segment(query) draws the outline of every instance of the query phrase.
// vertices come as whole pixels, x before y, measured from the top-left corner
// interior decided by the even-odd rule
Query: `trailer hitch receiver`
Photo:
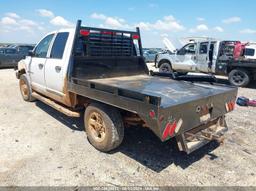
[[[188,131],[181,134],[176,137],[177,143],[180,151],[184,151],[188,154],[203,146],[211,141],[216,141],[221,144],[224,142],[224,134],[227,130],[227,126],[224,117],[221,117],[214,120]]]

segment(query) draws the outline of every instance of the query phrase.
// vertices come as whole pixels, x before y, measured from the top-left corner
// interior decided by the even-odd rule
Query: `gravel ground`
[[[135,185],[146,186],[181,186],[202,185],[206,186],[229,185],[256,186],[256,108],[237,106],[235,111],[227,115],[227,122],[230,130],[226,135],[226,142],[220,146],[215,143],[211,143],[190,155],[186,155],[178,151],[175,141],[161,143],[156,136],[147,129],[135,127],[125,129],[125,136],[124,141],[120,148],[110,154],[104,154],[94,149],[88,142],[84,133],[82,119],[72,119],[65,116],[46,105],[40,102],[28,103],[24,102],[20,96],[18,84],[12,69],[0,70],[0,147],[0,185],[5,186],[36,186],[84,186],[88,185],[115,186],[131,186]],[[256,99],[256,92],[255,87],[239,89],[239,95],[245,96]]]

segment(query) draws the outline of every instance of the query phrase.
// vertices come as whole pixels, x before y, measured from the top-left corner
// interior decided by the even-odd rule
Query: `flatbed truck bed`
[[[163,141],[165,141],[173,137],[181,137],[192,129],[201,125],[219,119],[223,119],[223,113],[228,112],[226,103],[230,103],[236,99],[237,88],[220,84],[204,83],[193,83],[185,81],[179,81],[166,78],[155,77],[147,75],[136,75],[132,76],[128,76],[98,79],[80,80],[76,79],[76,83],[70,83],[69,85],[70,91],[89,98],[97,100],[104,103],[138,115],[144,121],[144,125],[148,127]],[[163,136],[166,127],[170,120],[182,123],[180,129],[173,132],[170,136],[166,137]],[[188,145],[195,145],[197,147],[182,149],[189,153],[191,152],[198,147],[198,144],[207,143],[205,140],[195,144],[189,141]],[[207,107],[205,113],[196,110],[200,110],[204,107]],[[224,123],[222,130],[227,130]],[[207,113],[210,109],[210,114],[207,118]]]

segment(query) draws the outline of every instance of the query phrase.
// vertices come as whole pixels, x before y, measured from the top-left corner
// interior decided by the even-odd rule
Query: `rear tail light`
[[[141,37],[139,35],[135,34],[136,35],[132,35],[132,38],[135,40],[137,40]]]
[[[80,30],[80,34],[83,36],[89,36],[90,35],[90,31],[86,30]]]
[[[154,110],[151,110],[149,113],[150,118],[153,118],[151,119],[155,118],[155,114]]]

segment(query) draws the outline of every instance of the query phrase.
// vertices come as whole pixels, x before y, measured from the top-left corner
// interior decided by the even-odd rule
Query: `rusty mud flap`
[[[208,122],[195,128],[176,136],[176,138],[179,150],[182,151],[187,152],[185,153],[189,154],[194,151],[205,145],[211,141],[216,141],[220,143],[223,143],[224,139],[224,133],[228,130],[224,116]]]

